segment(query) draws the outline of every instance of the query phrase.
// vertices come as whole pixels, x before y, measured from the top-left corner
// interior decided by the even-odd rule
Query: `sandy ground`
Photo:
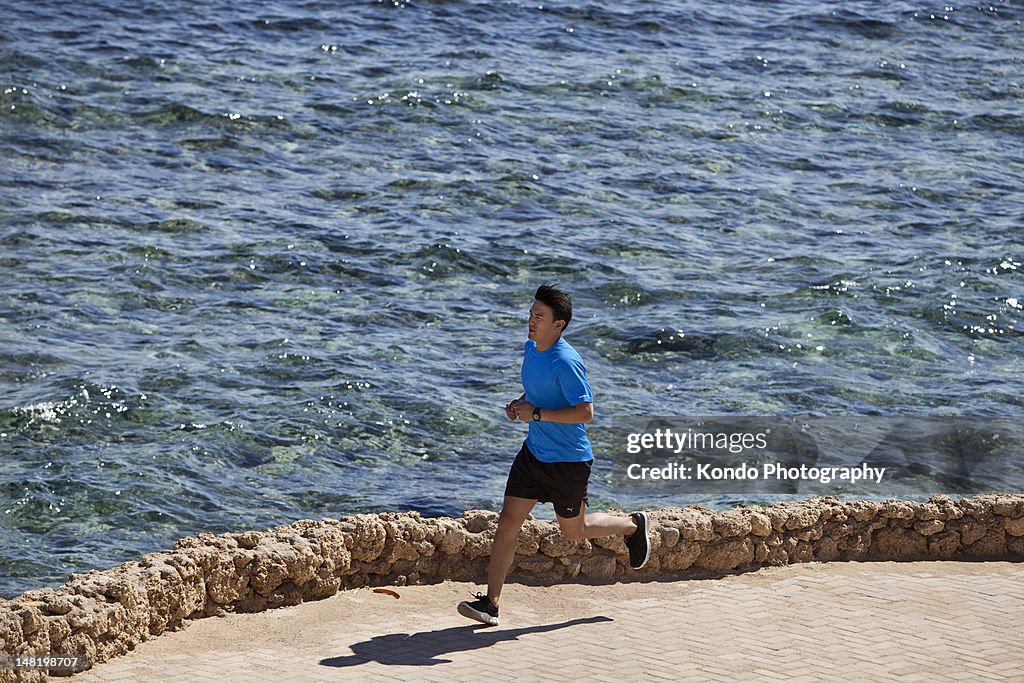
[[[78,681],[163,680],[276,681],[389,680],[609,680],[835,680],[1024,680],[1024,564],[1001,562],[877,562],[792,565],[711,579],[585,585],[577,583],[540,587],[510,583],[504,590],[499,627],[483,627],[456,614],[455,605],[481,587],[460,582],[394,588],[400,599],[365,588],[342,592],[328,599],[255,614],[233,614],[191,622],[186,628],[140,644],[135,651],[75,676]]]

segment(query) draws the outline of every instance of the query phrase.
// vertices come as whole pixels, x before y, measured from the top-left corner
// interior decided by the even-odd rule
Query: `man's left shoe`
[[[630,515],[637,527],[637,531],[624,540],[629,552],[630,566],[637,571],[646,565],[650,557],[651,546],[650,533],[650,521],[646,512],[635,512]]]
[[[479,621],[487,625],[496,626],[499,622],[499,611],[497,607],[486,594],[477,593],[474,601],[464,601],[458,604],[457,609],[462,616]]]

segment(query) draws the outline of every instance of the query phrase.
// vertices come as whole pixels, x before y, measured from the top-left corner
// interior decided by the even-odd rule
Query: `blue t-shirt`
[[[587,380],[585,366],[580,356],[570,344],[560,339],[545,352],[537,352],[536,341],[528,340],[525,345],[521,374],[526,400],[540,408],[552,410],[593,401],[591,388]],[[543,421],[530,421],[526,444],[532,454],[539,460],[545,462],[578,462],[591,460],[593,456],[591,445],[587,437],[585,424],[565,424]]]

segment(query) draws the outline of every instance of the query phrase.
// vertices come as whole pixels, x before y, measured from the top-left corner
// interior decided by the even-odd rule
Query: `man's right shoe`
[[[635,570],[641,569],[648,561],[650,557],[651,543],[649,535],[650,531],[649,516],[644,512],[635,512],[630,515],[637,527],[637,531],[624,540],[629,552],[630,566]]]
[[[461,615],[488,625],[495,626],[499,624],[498,613],[498,607],[491,602],[490,598],[486,595],[481,593],[476,593],[476,600],[470,601],[464,601],[458,604],[457,610]]]

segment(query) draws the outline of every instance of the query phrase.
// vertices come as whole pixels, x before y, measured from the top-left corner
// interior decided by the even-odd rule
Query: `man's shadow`
[[[385,665],[430,666],[451,662],[451,660],[437,658],[441,654],[485,648],[504,641],[517,640],[520,635],[531,633],[541,633],[583,624],[614,621],[606,616],[596,616],[552,624],[508,630],[491,630],[484,626],[463,626],[412,634],[400,633],[379,636],[351,645],[352,655],[326,658],[320,661],[321,665],[333,667],[355,666],[374,661]]]

